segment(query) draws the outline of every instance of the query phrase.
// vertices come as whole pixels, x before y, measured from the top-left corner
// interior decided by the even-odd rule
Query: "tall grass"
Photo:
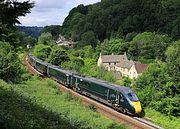
[[[146,115],[147,116],[151,119],[152,119],[153,122],[157,124],[166,129],[179,129],[180,127],[180,118],[175,117],[171,116],[169,117],[165,115],[150,108],[147,108],[145,109]]]
[[[28,81],[24,84],[20,84],[12,86],[13,92],[17,94],[18,95],[20,94],[22,99],[29,104],[28,108],[26,109],[25,107],[24,111],[31,115],[31,112],[30,113],[29,110],[31,111],[32,107],[30,106],[37,105],[39,107],[37,108],[33,108],[33,112],[34,110],[38,112],[40,108],[40,112],[38,116],[43,117],[42,119],[46,119],[46,117],[49,121],[49,116],[51,114],[46,112],[52,112],[52,117],[55,113],[56,119],[54,120],[58,122],[55,125],[57,124],[57,129],[60,125],[58,123],[62,123],[64,119],[64,122],[68,126],[67,128],[71,129],[75,128],[90,129],[90,128],[97,129],[122,129],[126,128],[126,127],[116,123],[109,119],[99,114],[94,110],[91,110],[95,108],[92,108],[86,107],[82,105],[80,100],[68,93],[61,92],[56,86],[56,84],[51,80],[50,79],[42,80],[36,77],[35,77]],[[48,122],[44,122],[44,125],[40,125],[41,127],[45,127]],[[34,117],[32,114],[30,121],[33,121]],[[38,123],[41,123],[37,121],[35,124],[39,125]],[[26,105],[22,105],[21,107],[25,106],[26,108]],[[20,118],[21,122],[22,121],[24,120]],[[27,100],[23,98],[28,98],[28,100]],[[52,124],[50,120],[50,125]],[[53,126],[53,128],[56,128],[56,127]],[[31,102],[33,100],[33,104]],[[20,101],[22,101],[21,98]],[[48,124],[47,127],[49,127]],[[66,127],[63,128],[66,129]],[[25,123],[27,122],[26,120]],[[29,124],[31,123],[26,123]]]

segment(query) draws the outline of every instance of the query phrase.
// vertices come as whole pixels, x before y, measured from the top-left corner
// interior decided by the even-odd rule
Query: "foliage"
[[[148,60],[156,59],[165,61],[164,60],[166,59],[165,52],[168,46],[172,43],[172,39],[166,35],[162,35],[154,33],[149,32],[146,32],[139,34],[133,38],[129,45],[128,53],[132,59],[141,61],[141,60],[145,59]]]
[[[120,0],[122,1],[114,0],[115,1],[109,0],[102,0],[101,2],[91,5],[83,6],[85,5],[80,5],[72,9],[69,14],[64,21],[62,28],[62,33],[67,36],[72,38],[76,41],[80,41],[86,37],[95,37],[99,40],[102,41],[107,38],[113,37],[124,37],[130,33],[141,33],[146,31],[148,32],[152,32],[165,33],[177,39],[179,38],[180,33],[179,29],[180,23],[180,11],[179,7],[180,5],[178,0],[143,0],[139,1],[133,0]],[[97,42],[90,42],[93,47],[97,45]]]
[[[143,105],[152,107],[158,111],[168,115],[179,116],[180,114],[178,113],[180,108],[178,102],[180,100],[179,93],[178,89],[175,89],[178,84],[179,83],[173,82],[169,79],[171,77],[166,70],[167,69],[167,65],[168,64],[159,62],[160,63],[155,63],[150,65],[147,71],[143,73],[143,75],[138,78],[136,82],[136,87],[138,92],[137,92],[142,101]]]
[[[69,59],[69,58],[66,52],[65,53],[65,49],[64,51],[61,47],[54,46],[52,49],[52,50],[47,60],[48,60],[48,62],[53,64],[56,65],[60,65],[64,62],[68,61]]]
[[[51,33],[54,39],[56,39],[61,32],[61,26],[59,25],[52,25],[48,26],[45,26],[42,31],[45,33]]]
[[[79,129],[92,129],[90,128],[97,129],[102,129],[112,127],[110,128],[116,129],[125,128],[125,127],[114,122],[91,110],[87,107],[83,106],[80,102],[71,95],[67,93],[60,92],[58,88],[53,86],[57,84],[49,79],[41,80],[33,78],[24,84],[12,86],[6,84],[0,80],[0,98],[1,103],[0,110],[1,110],[0,115],[0,123],[3,122],[5,126],[11,129],[15,127],[18,128],[29,129],[33,128],[58,129],[70,128],[74,129],[78,128]]]
[[[38,44],[50,45],[51,46],[56,44],[53,38],[51,33],[47,32],[48,33],[43,33],[39,36],[38,40]]]
[[[100,54],[100,52],[104,55],[108,55],[113,53],[116,54],[124,54],[124,52],[127,52],[129,44],[122,39],[116,39],[112,38],[114,39],[106,40],[101,44],[98,46],[97,47],[97,52],[98,50]]]
[[[167,60],[166,58],[167,62],[167,71],[170,76],[169,81],[173,82],[172,83],[172,89],[171,93],[178,93],[176,94],[180,93],[180,72],[179,74],[180,68],[180,40],[178,40],[169,47],[168,48],[166,52]]]
[[[20,32],[24,32],[25,34],[29,36],[36,37],[40,36],[44,28],[42,27],[32,26],[34,27],[26,26],[17,26],[17,28]]]
[[[21,75],[21,67],[20,62],[16,54],[13,50],[13,48],[10,44],[6,42],[1,42],[0,40],[0,78],[5,80],[6,81],[15,82],[19,80]]]
[[[62,129],[66,128],[70,128],[77,129],[79,125],[74,122],[74,123],[59,113],[55,112],[48,108],[47,108],[39,103],[36,102],[35,97],[33,98],[22,93],[16,91],[13,87],[13,86],[7,84],[1,80],[0,81],[0,119],[1,127],[9,129],[19,128],[20,129],[34,129],[32,128],[41,129],[58,129],[62,128]],[[23,85],[21,88],[23,89]]]
[[[175,129],[179,129],[180,123],[180,118],[177,118],[172,116],[168,117],[165,115],[159,112],[156,112],[158,111],[152,109],[152,108],[149,107],[145,109],[146,114],[150,119],[151,120],[156,124],[157,124],[166,129],[171,129],[171,128]]]
[[[51,47],[47,45],[41,44],[39,44],[35,46],[33,50],[33,55],[42,60],[45,60],[49,55],[51,51]]]
[[[0,18],[0,41],[4,41],[8,42],[13,45],[16,46],[15,43],[17,42],[16,40],[17,38],[15,24],[19,24],[18,17],[23,16],[24,16],[28,13],[30,13],[30,9],[34,6],[34,3],[29,2],[31,1],[18,2],[20,1],[10,0],[1,0],[0,3],[0,13],[1,11]]]
[[[122,77],[121,79],[115,82],[117,84],[122,86],[131,87],[132,81],[129,77]]]
[[[81,37],[81,43],[83,46],[87,45],[91,45],[94,49],[96,46],[95,44],[97,43],[97,40],[93,31],[87,31],[89,32],[85,32]]]
[[[83,75],[96,77],[97,78],[105,80],[112,82],[115,82],[115,78],[113,74],[113,73],[107,71],[103,68],[101,67],[97,67],[96,60],[94,59],[87,58],[85,59],[84,60],[85,64],[84,67],[81,68],[80,71]]]
[[[80,70],[84,65],[84,61],[82,59],[78,58],[74,58],[74,59],[69,60],[71,61],[65,62],[64,62],[61,66],[65,68],[70,70],[74,70],[78,72],[80,72]]]

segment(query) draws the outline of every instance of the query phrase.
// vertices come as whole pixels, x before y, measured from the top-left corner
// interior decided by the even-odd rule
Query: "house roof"
[[[145,71],[148,67],[148,64],[145,64],[135,63],[135,66],[137,73],[141,73]]]
[[[124,60],[120,62],[115,66],[117,66],[123,68],[125,68],[130,69],[135,62],[131,60],[130,61],[128,60]]]
[[[104,63],[109,63],[110,62],[114,63],[115,62],[119,62],[123,60],[127,60],[127,59],[126,55],[103,55],[101,56],[103,64]]]

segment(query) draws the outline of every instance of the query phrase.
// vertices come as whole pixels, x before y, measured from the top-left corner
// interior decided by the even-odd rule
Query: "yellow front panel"
[[[141,104],[138,100],[138,102],[132,102],[134,106],[135,110],[135,113],[140,113],[142,110]]]

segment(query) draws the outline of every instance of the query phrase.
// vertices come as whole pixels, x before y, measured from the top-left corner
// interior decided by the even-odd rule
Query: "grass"
[[[1,80],[0,81],[0,128],[3,129],[69,129],[79,129],[79,126],[75,123],[74,122],[69,120],[64,116],[53,111],[45,108],[41,105],[38,105],[35,99],[31,99],[27,97],[26,97],[22,94],[15,91],[14,90],[14,86],[6,84],[6,83]]]
[[[146,117],[148,117],[153,120],[153,122],[157,124],[166,129],[179,129],[180,127],[180,118],[178,118],[171,116],[169,117],[163,114],[161,114],[161,113],[149,108],[147,108],[145,109],[146,115]]]
[[[56,85],[53,80],[48,79],[44,80],[40,80],[36,78],[26,82],[25,84],[15,85],[14,88],[15,92],[23,94],[23,96],[28,97],[29,97],[34,100],[37,104],[42,106],[43,107],[47,110],[54,112],[58,114],[61,114],[70,121],[74,121],[70,123],[75,123],[76,127],[83,128],[104,129],[122,129],[126,128],[125,126],[118,124],[107,118],[97,113],[93,107],[86,107],[81,104],[81,100],[78,99],[74,97],[69,93],[60,92],[56,87]]]

